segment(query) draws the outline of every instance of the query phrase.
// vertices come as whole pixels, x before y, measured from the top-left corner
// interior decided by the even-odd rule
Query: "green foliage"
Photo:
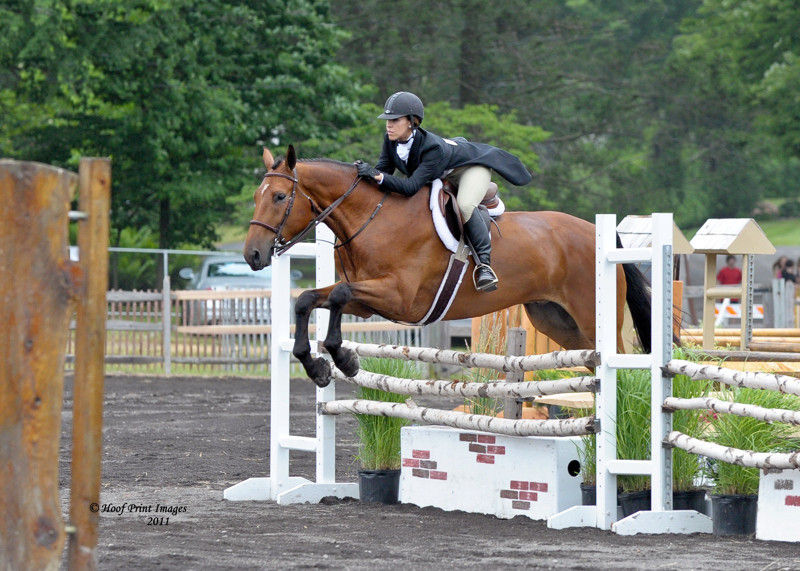
[[[364,91],[333,58],[345,33],[330,24],[327,2],[317,0],[253,3],[213,0],[182,0],[170,3],[157,0],[61,1],[15,2],[0,9],[0,154],[73,167],[81,154],[113,157],[112,227],[151,228],[162,247],[193,243],[209,246],[216,236],[214,226],[227,216],[225,197],[250,182],[258,144],[298,140],[351,124],[357,115],[355,102]]]
[[[401,429],[409,423],[407,419],[356,414],[358,422],[358,435],[360,442],[358,457],[363,469],[373,470],[398,469],[401,463],[400,448]],[[419,372],[413,363],[394,359],[367,358],[360,363],[365,371],[402,378],[419,378]],[[405,402],[408,397],[375,389],[359,387],[356,398],[384,402]]]
[[[153,288],[158,289],[159,279],[157,275],[158,265],[158,256],[151,254],[142,254],[111,252],[109,263],[109,288],[114,289],[132,290]],[[141,228],[137,231],[130,228],[126,228],[118,233],[116,247],[133,248],[157,248],[157,239],[149,228]]]
[[[795,200],[791,200],[785,202],[780,205],[779,210],[779,215],[782,217],[795,217],[793,218],[800,217],[800,201]]]

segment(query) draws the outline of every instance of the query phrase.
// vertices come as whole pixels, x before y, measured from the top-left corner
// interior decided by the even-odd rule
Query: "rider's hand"
[[[360,160],[359,160],[354,163],[357,168],[358,175],[365,178],[376,179],[381,175],[381,172],[370,164]]]

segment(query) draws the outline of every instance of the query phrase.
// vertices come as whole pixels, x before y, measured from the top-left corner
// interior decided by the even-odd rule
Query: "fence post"
[[[104,351],[106,339],[106,294],[108,283],[108,248],[111,170],[109,159],[87,159],[80,160],[80,209],[88,215],[80,224],[78,238],[81,271],[84,283],[77,309],[73,413],[73,445],[71,475],[70,519],[75,528],[74,534],[70,537],[68,553],[70,569],[95,568],[94,553],[97,545],[99,514],[93,507],[99,505],[101,468],[103,390],[104,378]]]
[[[65,354],[72,299],[76,293],[77,268],[68,262],[67,219],[76,177],[73,173],[38,163],[0,160],[0,300],[0,322],[4,326],[0,338],[0,542],[0,569],[35,569],[58,568],[65,538],[58,488],[58,467]]]
[[[162,343],[163,363],[165,374],[170,376],[171,372],[171,312],[171,287],[169,275],[165,268],[162,289]],[[164,258],[164,266],[167,267],[166,252]]]
[[[512,327],[507,330],[507,355],[512,356],[520,356],[525,355],[526,345],[526,332],[524,328],[516,327]],[[522,401],[514,398],[506,398],[503,407],[505,419],[522,419]],[[506,374],[506,382],[520,382],[524,381],[524,372],[519,372],[511,371]]]
[[[335,417],[316,414],[316,437],[317,441],[316,460],[316,482],[322,484],[332,484],[336,482],[335,463]],[[319,224],[316,229],[316,270],[315,275],[317,289],[336,282],[333,246],[335,235],[325,224]],[[320,346],[327,333],[330,313],[327,309],[318,308],[315,315],[316,319],[316,347]],[[316,403],[335,400],[335,381],[331,381],[327,387],[316,387]]]

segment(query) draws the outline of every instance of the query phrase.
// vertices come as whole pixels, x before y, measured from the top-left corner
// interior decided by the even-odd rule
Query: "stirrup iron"
[[[497,289],[498,279],[493,269],[487,264],[480,263],[475,266],[472,277],[474,286],[477,291],[484,292],[489,292],[493,291]],[[477,277],[478,271],[482,268],[486,268],[491,273],[493,280],[479,287],[477,281]]]

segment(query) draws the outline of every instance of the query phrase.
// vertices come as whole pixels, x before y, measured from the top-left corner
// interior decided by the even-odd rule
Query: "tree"
[[[215,227],[225,216],[226,197],[249,181],[263,142],[300,139],[353,123],[361,88],[342,66],[331,62],[344,35],[330,23],[326,2],[311,0],[269,1],[254,4],[242,1],[202,0],[115,0],[103,2],[50,0],[11,3],[0,9],[0,106],[4,121],[0,128],[0,153],[67,166],[81,155],[110,155],[113,160],[113,228],[150,227],[157,231],[161,248],[190,242],[209,245],[216,236]]]

